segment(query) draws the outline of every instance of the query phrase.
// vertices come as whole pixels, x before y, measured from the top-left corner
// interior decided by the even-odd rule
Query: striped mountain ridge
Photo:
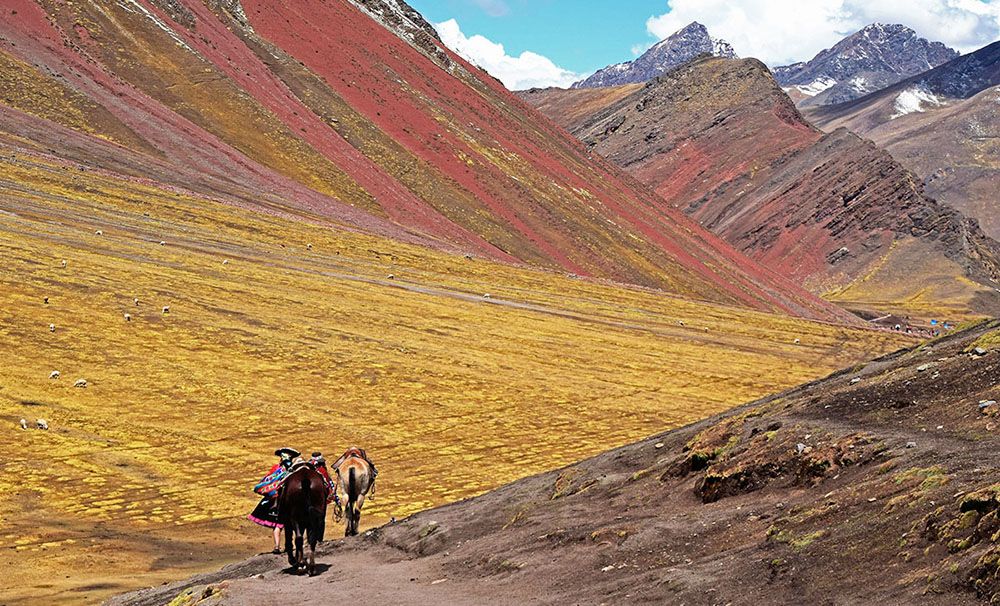
[[[1000,42],[995,42],[978,50],[854,101],[803,110],[807,119],[826,131],[844,127],[874,141],[922,178],[929,194],[977,219],[987,234],[1000,239],[1000,215],[997,211],[997,192],[1000,188]]]
[[[585,148],[488,76],[444,47],[424,18],[398,0],[329,0],[308,5],[261,0],[129,0],[117,3],[10,0],[0,23],[0,62],[7,77],[0,84],[1,136],[7,146],[45,150],[64,158],[135,179],[148,179],[235,205],[468,254],[664,290],[681,296],[847,322],[842,312],[754,262],[659,199],[656,194],[611,163],[589,156]]]
[[[673,207],[680,209],[754,259],[816,292],[850,307],[918,316],[995,314],[1000,304],[996,290],[1000,276],[1000,245],[982,232],[976,221],[926,195],[920,180],[879,147],[841,128],[824,134],[805,120],[762,62],[750,59],[701,58],[684,65],[643,85],[593,90],[536,90],[523,93],[524,98],[579,137],[591,150],[615,162],[652,187]]]

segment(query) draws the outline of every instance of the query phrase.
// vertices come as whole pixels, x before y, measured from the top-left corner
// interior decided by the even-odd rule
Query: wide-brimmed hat
[[[299,457],[301,453],[293,448],[287,447],[281,447],[274,452],[275,456],[292,458]]]

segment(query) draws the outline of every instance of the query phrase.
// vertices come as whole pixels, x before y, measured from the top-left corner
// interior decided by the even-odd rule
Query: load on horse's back
[[[334,482],[327,467],[326,461],[321,452],[317,451],[312,453],[309,463],[311,465],[322,475],[328,487],[329,491],[328,501],[332,500],[336,501],[337,497],[336,492],[336,487]]]
[[[291,469],[281,485],[278,496],[278,510],[279,518],[285,529],[285,548],[290,566],[295,570],[305,566],[310,576],[315,575],[315,552],[317,543],[324,539],[326,508],[329,493],[329,485],[323,475],[311,464],[299,459]],[[304,551],[304,539],[308,540],[310,552],[307,564]]]
[[[351,447],[341,456],[333,466],[337,476],[336,485],[339,498],[335,511],[338,520],[342,515],[346,515],[346,520],[345,536],[352,536],[358,534],[358,530],[361,512],[366,496],[370,493],[374,496],[375,479],[377,475],[377,471],[374,465],[367,456],[364,450],[356,447]],[[343,514],[341,508],[343,504]]]

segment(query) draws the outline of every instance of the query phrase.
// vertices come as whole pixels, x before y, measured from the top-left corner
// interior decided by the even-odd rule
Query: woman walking
[[[270,470],[266,476],[253,488],[254,492],[262,496],[261,501],[246,518],[255,523],[273,529],[274,547],[272,553],[281,554],[280,534],[283,526],[279,521],[277,496],[279,488],[288,474],[294,459],[300,456],[299,452],[294,449],[286,447],[275,450],[275,454],[280,460]]]

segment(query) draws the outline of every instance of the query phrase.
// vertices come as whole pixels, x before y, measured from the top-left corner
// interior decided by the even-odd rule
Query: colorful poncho
[[[253,491],[258,494],[272,497],[276,496],[277,492],[281,485],[290,472],[280,464],[276,464],[271,470],[254,488]]]

